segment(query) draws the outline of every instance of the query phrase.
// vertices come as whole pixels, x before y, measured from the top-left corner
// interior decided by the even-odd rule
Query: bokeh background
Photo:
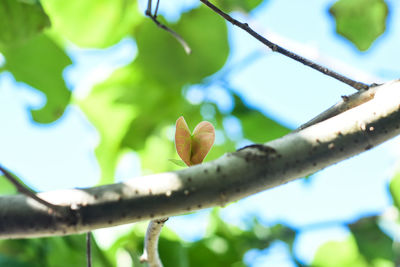
[[[212,122],[217,130],[216,143],[206,161],[214,159],[225,153],[254,142],[265,142],[282,136],[336,103],[340,97],[354,92],[352,88],[268,49],[238,28],[226,23],[215,14],[195,0],[160,1],[160,19],[183,36],[192,47],[193,53],[188,56],[174,39],[143,16],[147,1],[71,1],[65,2],[41,0],[42,12],[37,1],[16,1],[25,6],[12,9],[1,18],[0,69],[0,163],[15,173],[25,184],[38,191],[91,186],[119,181],[141,175],[178,169],[169,159],[178,159],[173,142],[175,120],[183,114],[191,129],[203,119]],[[255,195],[224,207],[171,218],[167,223],[160,242],[160,254],[166,266],[389,266],[395,266],[399,256],[397,243],[399,232],[397,204],[399,171],[396,167],[399,158],[400,138],[395,138],[378,147],[305,178]],[[242,1],[217,0],[216,4],[269,39],[291,50],[359,81],[379,83],[399,78],[400,6],[395,0],[303,1],[284,0]],[[84,244],[82,236],[8,241],[0,242],[0,263],[10,266],[72,266],[84,266]],[[137,258],[141,253],[145,222],[95,231],[95,266],[139,266]],[[45,18],[39,24],[52,24],[42,31],[43,26],[24,29],[29,20],[18,19],[36,12]],[[15,193],[14,189],[5,181],[0,181],[1,194]],[[3,12],[11,1],[0,4]],[[15,31],[13,24],[24,28]]]

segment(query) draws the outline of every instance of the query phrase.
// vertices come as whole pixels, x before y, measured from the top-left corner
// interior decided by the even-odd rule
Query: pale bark
[[[122,183],[89,188],[52,191],[38,194],[43,199],[53,204],[65,206],[66,215],[57,215],[50,212],[48,208],[23,195],[0,196],[0,238],[9,238],[33,237],[79,233],[99,228],[152,219],[162,218],[215,206],[223,206],[228,203],[310,174],[369,149],[395,136],[400,134],[400,81],[395,81],[374,88],[375,92],[372,99],[340,114],[311,126],[262,145],[253,145],[232,153],[228,153],[216,160],[179,171],[133,178]]]
[[[158,242],[161,231],[163,227],[163,226],[168,219],[169,218],[161,218],[163,219],[151,220],[150,223],[149,223],[145,237],[144,246],[144,251],[140,259],[141,262],[147,262],[149,267],[161,267],[163,266],[160,258],[158,252]]]

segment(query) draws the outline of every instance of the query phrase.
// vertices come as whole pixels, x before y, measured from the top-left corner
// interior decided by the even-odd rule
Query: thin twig
[[[168,219],[169,218],[163,218],[161,219],[153,220],[149,223],[146,234],[145,239],[144,247],[144,251],[140,259],[141,262],[147,262],[149,267],[161,267],[163,266],[158,253],[158,242],[161,231],[163,226]]]
[[[22,185],[10,172],[0,165],[0,171],[3,173],[4,177],[14,185],[18,192],[27,196],[42,204],[50,209],[55,212],[59,212],[60,210],[60,206],[55,205],[44,200],[36,195],[38,193],[33,190]]]
[[[199,0],[203,3],[226,20],[242,29],[271,49],[272,51],[280,53],[297,61],[318,71],[324,74],[334,78],[358,90],[364,89],[368,89],[370,86],[364,83],[358,82],[354,80],[340,74],[316,63],[292,52],[268,40],[259,34],[249,27],[248,23],[242,23],[225,13],[207,0]]]
[[[87,232],[86,237],[86,253],[87,267],[91,267],[92,265],[91,248],[91,232],[89,232],[91,231]]]
[[[342,113],[348,110],[358,106],[374,98],[377,86],[376,84],[372,84],[369,90],[361,90],[351,95],[347,96],[342,96],[342,100],[337,103],[333,106],[318,115],[295,130],[293,131],[297,132],[308,127]]]
[[[148,0],[148,4],[147,8],[145,12],[146,16],[147,16],[152,19],[155,24],[162,29],[170,33],[182,46],[187,54],[189,54],[191,53],[191,49],[190,47],[184,39],[177,33],[168,27],[157,20],[157,15],[159,3],[159,0],[157,1],[156,10],[154,14],[152,14],[152,0]]]
[[[158,12],[160,0],[157,0],[156,7],[154,13],[154,17],[156,18],[158,14]]]

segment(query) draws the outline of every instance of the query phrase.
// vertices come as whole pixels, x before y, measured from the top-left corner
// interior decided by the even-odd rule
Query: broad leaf
[[[77,45],[83,47],[106,47],[115,44],[125,37],[131,32],[133,27],[145,17],[138,12],[137,1],[133,0],[70,0],[66,1],[52,0],[41,0],[43,5],[52,22],[52,28],[58,33],[62,35]]]
[[[393,240],[383,232],[379,228],[376,221],[376,218],[372,217],[366,217],[349,226],[356,241],[358,248],[360,252],[368,262],[371,265],[378,260],[386,260],[387,262],[391,262],[395,260],[395,255],[393,249]]]
[[[0,47],[2,46],[15,45],[30,39],[50,25],[49,19],[42,8],[39,1],[7,0],[2,0],[0,3]]]
[[[70,100],[71,93],[66,86],[62,76],[64,68],[71,64],[71,60],[59,46],[50,38],[43,33],[19,45],[8,47],[2,51],[6,60],[5,69],[11,72],[17,81],[23,82],[44,93],[47,99],[45,106],[39,109],[31,110],[32,116],[35,121],[42,123],[51,123],[60,117],[63,113]]]
[[[334,17],[336,21],[336,32],[343,36],[352,42],[359,50],[363,51],[367,50],[376,39],[385,31],[386,25],[386,20],[388,13],[388,8],[384,0],[339,0],[330,8],[330,12]]]
[[[187,55],[180,44],[167,32],[160,29],[150,20],[146,20],[135,29],[134,36],[137,42],[138,52],[138,56],[135,63],[139,65],[144,72],[149,75],[149,79],[165,84],[174,89],[181,89],[182,86],[201,82],[204,78],[216,72],[223,66],[226,61],[229,51],[227,28],[225,21],[201,4],[201,7],[182,14],[181,18],[177,24],[169,26],[181,35],[191,48],[193,53]]]

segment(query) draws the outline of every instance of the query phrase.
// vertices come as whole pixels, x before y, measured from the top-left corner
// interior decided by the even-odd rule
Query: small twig
[[[158,14],[158,12],[160,0],[157,0],[156,7],[154,13],[154,17],[156,18]]]
[[[42,204],[50,209],[55,212],[61,212],[61,207],[48,202],[42,199],[36,195],[38,193],[33,190],[24,186],[15,178],[13,176],[10,172],[0,165],[0,171],[3,173],[4,177],[14,185],[18,192],[27,196]]]
[[[314,118],[297,128],[294,132],[298,132],[299,131],[315,124],[321,122],[330,118],[362,104],[374,98],[376,90],[376,84],[372,84],[369,90],[361,90],[351,95],[347,96],[342,96],[342,100],[333,106],[318,115]]]
[[[191,53],[191,49],[184,39],[177,33],[168,27],[157,20],[157,15],[159,4],[159,0],[157,1],[155,13],[153,15],[152,12],[152,0],[148,0],[148,4],[147,8],[145,12],[146,16],[147,16],[152,19],[155,24],[162,29],[170,33],[182,46],[187,54],[189,54]]]
[[[272,51],[280,53],[297,61],[318,71],[324,74],[334,78],[358,90],[364,89],[368,89],[370,86],[364,83],[358,82],[354,80],[340,74],[316,63],[292,52],[268,40],[259,34],[249,27],[248,23],[242,23],[225,13],[207,0],[199,0],[203,3],[226,20],[242,29],[271,49]]]
[[[140,259],[141,262],[147,262],[149,267],[161,267],[163,266],[158,253],[158,244],[159,236],[161,232],[163,226],[168,219],[169,218],[163,218],[161,219],[153,220],[149,223],[146,234],[145,239],[144,247],[144,251]]]
[[[91,231],[87,232],[86,237],[86,253],[87,267],[91,267],[92,265],[91,248],[91,232],[89,232]]]

